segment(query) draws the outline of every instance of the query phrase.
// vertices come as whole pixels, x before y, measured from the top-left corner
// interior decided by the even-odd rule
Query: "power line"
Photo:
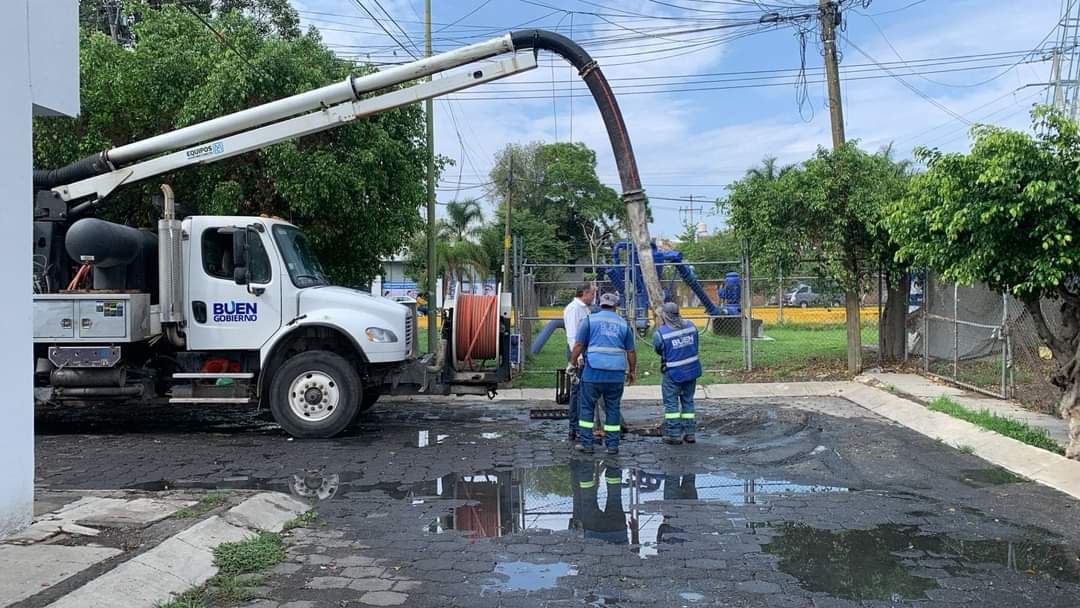
[[[909,83],[901,77],[892,72],[889,68],[883,66],[876,60],[852,41],[845,34],[839,34],[845,41],[849,45],[873,63],[880,66],[886,73],[898,82],[926,101],[957,119],[968,124],[972,123],[962,116],[936,100]]]
[[[199,13],[184,0],[177,1],[190,13],[195,17],[218,38],[219,42],[230,50],[249,67],[261,76],[268,79],[271,78],[267,73],[256,66],[217,29]]]
[[[414,59],[418,57],[409,49],[388,30],[360,0],[353,0],[354,3],[360,8],[378,25],[381,30],[403,50]]]

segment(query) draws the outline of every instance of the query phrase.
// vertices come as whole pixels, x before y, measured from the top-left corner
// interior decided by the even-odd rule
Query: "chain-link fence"
[[[704,367],[703,383],[762,380],[834,378],[847,375],[846,311],[843,291],[817,271],[820,265],[811,263],[797,265],[793,273],[755,272],[753,260],[745,253],[737,260],[683,260],[678,251],[657,252],[658,267],[665,299],[679,303],[684,318],[695,323],[701,332],[699,353]],[[595,283],[600,293],[616,291],[621,294],[619,312],[637,329],[639,382],[652,385],[660,382],[660,362],[651,345],[654,325],[638,264],[627,262],[626,248],[594,262],[567,264],[535,264],[515,254],[515,314],[525,354],[518,385],[528,387],[554,387],[554,374],[566,366],[567,336],[562,324],[563,308],[573,299],[576,289],[586,283]],[[878,360],[878,321],[884,301],[879,276],[868,277],[859,293],[864,365],[875,365]]]
[[[976,391],[1003,398],[1014,398],[1037,410],[1054,413],[1060,391],[1048,381],[1055,365],[1039,337],[1031,314],[1021,302],[1006,294],[991,290],[983,285],[965,286],[939,280],[935,273],[926,273],[924,278],[917,279],[923,300],[909,313],[909,353],[924,372]],[[1045,301],[1040,304],[1051,330],[1060,328],[1059,309],[1054,302]]]

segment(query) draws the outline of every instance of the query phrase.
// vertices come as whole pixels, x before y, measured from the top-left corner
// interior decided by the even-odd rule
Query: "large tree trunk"
[[[847,290],[845,296],[847,343],[847,351],[848,371],[853,374],[859,374],[862,370],[862,344],[861,335],[860,304],[858,291]]]
[[[1061,331],[1055,332],[1050,328],[1042,311],[1041,305],[1038,299],[1023,302],[1032,318],[1041,340],[1050,350],[1058,366],[1049,380],[1063,391],[1059,403],[1059,415],[1068,422],[1069,436],[1069,443],[1066,449],[1066,457],[1080,461],[1080,331],[1080,297],[1067,293],[1062,297],[1061,310]]]
[[[895,285],[893,280],[887,282],[887,298],[879,324],[879,331],[881,338],[881,356],[884,361],[899,361],[903,359],[906,351],[908,302],[910,289],[910,278],[907,273],[903,273]]]

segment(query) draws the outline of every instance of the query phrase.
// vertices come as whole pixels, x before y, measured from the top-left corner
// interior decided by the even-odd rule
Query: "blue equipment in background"
[[[741,313],[741,279],[738,273],[730,272],[725,275],[723,286],[717,288],[717,298],[722,304],[718,305],[711,299],[695,273],[692,265],[683,262],[682,252],[675,250],[659,250],[654,241],[651,245],[651,255],[658,277],[662,277],[665,264],[670,264],[674,269],[674,275],[670,277],[663,291],[664,302],[673,300],[675,296],[674,282],[676,274],[691,290],[711,317],[738,317]],[[614,243],[612,250],[613,265],[597,267],[597,280],[607,279],[620,296],[619,307],[625,311],[628,297],[625,282],[628,265],[634,287],[635,327],[642,336],[649,328],[648,313],[649,309],[647,293],[641,275],[640,262],[636,247],[627,240]],[[530,351],[534,355],[539,353],[554,331],[564,325],[562,318],[546,322],[531,344]]]

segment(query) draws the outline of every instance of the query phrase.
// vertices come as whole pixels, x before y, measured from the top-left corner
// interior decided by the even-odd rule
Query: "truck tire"
[[[336,435],[345,429],[358,414],[362,397],[361,381],[357,372],[343,357],[331,352],[314,350],[298,354],[285,361],[275,372],[270,385],[270,408],[275,420],[292,436],[300,438],[328,438]]]
[[[802,308],[807,308],[808,306],[808,305],[807,301],[804,300],[799,303],[799,307]]]

